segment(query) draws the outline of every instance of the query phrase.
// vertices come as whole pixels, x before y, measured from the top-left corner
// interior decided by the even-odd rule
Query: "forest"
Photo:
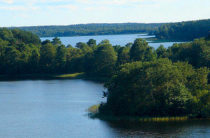
[[[10,75],[10,76],[23,74],[59,74],[83,72],[88,76],[98,78],[103,78],[107,92],[107,103],[101,103],[99,113],[104,115],[121,116],[157,117],[160,116],[188,116],[205,118],[210,116],[210,77],[209,73],[210,63],[210,37],[196,39],[191,42],[176,44],[166,49],[162,46],[156,49],[148,45],[145,39],[136,39],[133,43],[129,43],[124,46],[112,46],[108,40],[104,40],[96,46],[96,40],[91,39],[86,43],[79,42],[75,47],[69,46],[64,46],[56,36],[52,41],[48,40],[41,42],[38,36],[31,33],[17,29],[12,29],[0,28],[0,75]]]
[[[157,40],[166,41],[191,41],[197,38],[206,37],[209,33],[210,35],[210,19],[205,19],[207,20],[199,20],[182,22],[170,23],[151,23],[147,24],[143,23],[126,23],[104,24],[82,24],[63,26],[41,26],[19,27],[12,27],[8,29],[19,29],[32,32],[40,37],[53,37],[72,36],[76,36],[97,35],[104,35],[125,34],[130,34],[145,33],[155,35]]]
[[[13,27],[10,29],[19,29],[32,32],[40,37],[52,37],[71,36],[75,36],[94,35],[102,35],[121,34],[126,34],[145,33],[152,33],[156,30],[163,24],[161,23],[153,23],[149,24],[139,23],[116,23],[114,24],[80,24],[64,26],[41,26],[21,27]]]
[[[210,35],[210,19],[205,20],[189,21],[185,22],[173,23],[165,24],[160,27],[159,27],[157,31],[155,31],[155,34],[158,39],[166,40],[177,41],[191,41],[197,38],[204,37],[206,37],[209,33]]]

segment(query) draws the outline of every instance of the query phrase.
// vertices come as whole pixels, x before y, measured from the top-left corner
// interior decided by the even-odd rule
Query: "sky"
[[[0,0],[0,27],[23,26],[53,25],[66,25],[75,24],[98,23],[127,23],[129,22],[144,23],[175,22],[193,20],[206,19],[210,18],[210,0]]]

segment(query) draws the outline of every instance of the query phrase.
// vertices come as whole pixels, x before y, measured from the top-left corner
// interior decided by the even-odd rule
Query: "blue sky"
[[[210,0],[0,0],[0,27],[5,26],[19,26],[54,25],[64,25],[86,23],[113,23],[136,22],[142,23],[163,22],[173,22],[191,20],[205,19],[210,18]]]

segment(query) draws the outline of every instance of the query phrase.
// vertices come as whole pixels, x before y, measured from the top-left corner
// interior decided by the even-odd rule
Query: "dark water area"
[[[168,122],[122,122],[113,122],[108,124],[113,128],[117,129],[120,133],[119,132],[120,136],[118,137],[193,137],[197,138],[204,137],[209,137],[210,135],[210,120],[192,120],[188,121]]]
[[[140,38],[144,38],[142,39],[154,37],[154,35],[140,34],[125,34],[123,35],[107,35],[89,36],[84,36],[66,37],[59,37],[63,44],[67,46],[68,44],[72,44],[70,45],[75,46],[77,42],[82,42],[86,43],[89,39],[95,39],[97,42],[97,44],[101,42],[103,40],[108,39],[112,45],[119,45],[124,46],[128,43],[133,43],[135,39]],[[155,48],[155,49],[159,47],[160,45],[164,45],[164,47],[168,48],[168,47],[173,45],[175,43],[181,43],[179,42],[161,42],[155,43],[148,41],[149,45]],[[51,40],[55,37],[44,37],[40,39],[43,41],[47,39]]]
[[[106,101],[102,97],[105,89],[102,84],[84,80],[76,79],[78,80],[24,80],[0,81],[0,138],[88,138],[105,138],[138,137],[199,137],[210,137],[210,121],[197,121],[175,122],[162,123],[136,122],[127,122],[123,121],[117,122],[110,122],[97,119],[93,119],[88,116],[87,109],[91,106]]]

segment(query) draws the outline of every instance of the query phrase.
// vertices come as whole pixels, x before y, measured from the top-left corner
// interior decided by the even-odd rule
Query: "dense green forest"
[[[209,33],[210,35],[210,19],[206,20],[204,20],[192,21],[185,22],[173,23],[165,24],[158,28],[158,29],[155,33],[155,34],[158,39],[169,40],[173,40],[178,41],[176,40],[183,41],[191,41],[195,39],[195,38],[206,37]]]
[[[19,74],[60,74],[80,72],[84,72],[88,77],[102,78],[106,78],[106,82],[105,86],[108,90],[106,95],[108,95],[107,103],[100,104],[100,114],[116,116],[137,116],[142,117],[171,116],[183,116],[183,115],[199,117],[210,117],[210,86],[209,82],[210,54],[210,41],[209,37],[198,39],[188,43],[175,44],[167,49],[162,46],[155,50],[143,39],[136,39],[134,43],[130,43],[125,46],[112,46],[108,40],[104,40],[97,45],[95,40],[91,39],[86,43],[77,43],[76,47],[68,46],[64,46],[58,38],[55,38],[51,41],[48,40],[41,42],[39,37],[29,32],[22,31],[17,29],[9,30],[4,28],[0,30],[0,74],[13,76]]]
[[[149,24],[139,23],[117,23],[113,24],[80,24],[76,25],[60,26],[39,26],[23,27],[19,27],[17,28],[22,30],[29,31],[30,31],[37,35],[41,37],[48,37],[74,36],[94,35],[101,35],[120,34],[125,34],[144,33],[151,33],[155,31],[155,30],[163,24],[159,23],[153,23]]]
[[[152,23],[148,24],[140,23],[126,23],[104,24],[80,24],[76,25],[60,26],[41,26],[19,27],[12,27],[9,29],[19,29],[32,32],[40,37],[52,37],[73,36],[98,35],[124,34],[146,33],[151,34],[155,34],[157,39],[159,40],[170,41],[191,41],[197,38],[206,37],[209,33],[210,35],[210,18],[205,20],[189,21],[185,22],[169,23]]]

